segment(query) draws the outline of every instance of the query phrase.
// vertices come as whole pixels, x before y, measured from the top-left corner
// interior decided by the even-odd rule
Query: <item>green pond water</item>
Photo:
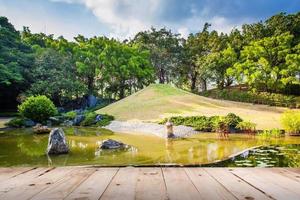
[[[269,167],[273,166],[288,167],[300,167],[300,137],[285,137],[277,139],[267,139],[259,137],[251,137],[244,135],[233,134],[227,139],[222,139],[218,138],[217,134],[198,134],[187,138],[167,140],[154,136],[135,134],[126,134],[114,133],[107,130],[95,128],[64,128],[70,149],[70,153],[65,155],[53,156],[47,156],[45,152],[47,147],[48,139],[48,135],[34,135],[31,129],[18,129],[14,130],[0,131],[0,166],[57,166],[80,165],[115,166],[126,166],[130,165],[139,166],[172,165],[178,165],[227,166],[245,167],[256,166]],[[121,141],[131,146],[129,149],[117,151],[107,150],[101,150],[98,148],[102,141],[107,139],[113,139]],[[251,148],[261,146],[258,148],[246,151],[241,155],[229,158],[230,156]]]

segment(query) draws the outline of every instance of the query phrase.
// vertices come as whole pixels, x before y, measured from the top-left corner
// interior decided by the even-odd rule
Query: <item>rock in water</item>
[[[47,152],[49,154],[64,154],[69,152],[69,149],[67,144],[66,141],[65,135],[62,129],[60,128],[55,128],[50,132],[49,136]]]
[[[102,149],[123,149],[128,147],[129,146],[121,142],[115,140],[109,139],[104,141],[103,141],[100,147]]]

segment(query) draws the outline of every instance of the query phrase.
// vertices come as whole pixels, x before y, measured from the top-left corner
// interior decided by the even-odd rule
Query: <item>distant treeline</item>
[[[207,90],[207,85],[214,83],[220,90],[233,84],[245,84],[251,90],[276,93],[300,95],[300,13],[294,14],[280,13],[263,22],[244,24],[240,30],[234,29],[228,34],[220,33],[210,29],[210,24],[206,23],[198,33],[191,34],[185,39],[165,28],[158,30],[153,28],[150,30],[137,33],[133,39],[120,41],[102,36],[88,38],[78,35],[73,41],[69,41],[62,37],[54,38],[54,36],[41,33],[32,33],[27,26],[20,32],[16,30],[6,17],[0,17],[0,104],[2,109],[14,107],[18,102],[31,95],[42,94],[48,96],[58,105],[62,106],[72,100],[92,94],[106,98],[120,99],[154,82],[175,84],[176,86],[196,92]]]

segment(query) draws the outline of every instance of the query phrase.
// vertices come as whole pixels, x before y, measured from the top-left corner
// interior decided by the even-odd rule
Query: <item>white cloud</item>
[[[119,38],[126,38],[133,35],[138,32],[142,30],[149,29],[152,25],[156,25],[155,18],[160,9],[161,3],[162,0],[149,0],[145,1],[137,0],[51,0],[57,2],[59,1],[69,3],[80,3],[84,5],[93,12],[94,15],[98,18],[100,22],[106,24],[110,27],[111,31],[111,36]]]

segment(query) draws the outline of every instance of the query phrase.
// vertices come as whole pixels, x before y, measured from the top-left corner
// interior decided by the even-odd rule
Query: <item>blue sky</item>
[[[244,23],[248,23],[260,21],[280,12],[294,13],[300,11],[300,4],[299,0],[0,0],[0,15],[7,16],[17,29],[22,29],[22,26],[29,26],[33,32],[43,32],[57,36],[62,35],[67,38],[70,39],[79,34],[89,37],[96,35],[105,35],[109,37],[116,37],[120,39],[131,37],[139,31],[148,29],[152,26],[159,28],[164,27],[170,28],[175,32],[180,33],[184,36],[191,32],[195,32],[201,30],[205,22],[212,23],[212,28],[219,31],[228,32],[233,28],[238,28]]]

